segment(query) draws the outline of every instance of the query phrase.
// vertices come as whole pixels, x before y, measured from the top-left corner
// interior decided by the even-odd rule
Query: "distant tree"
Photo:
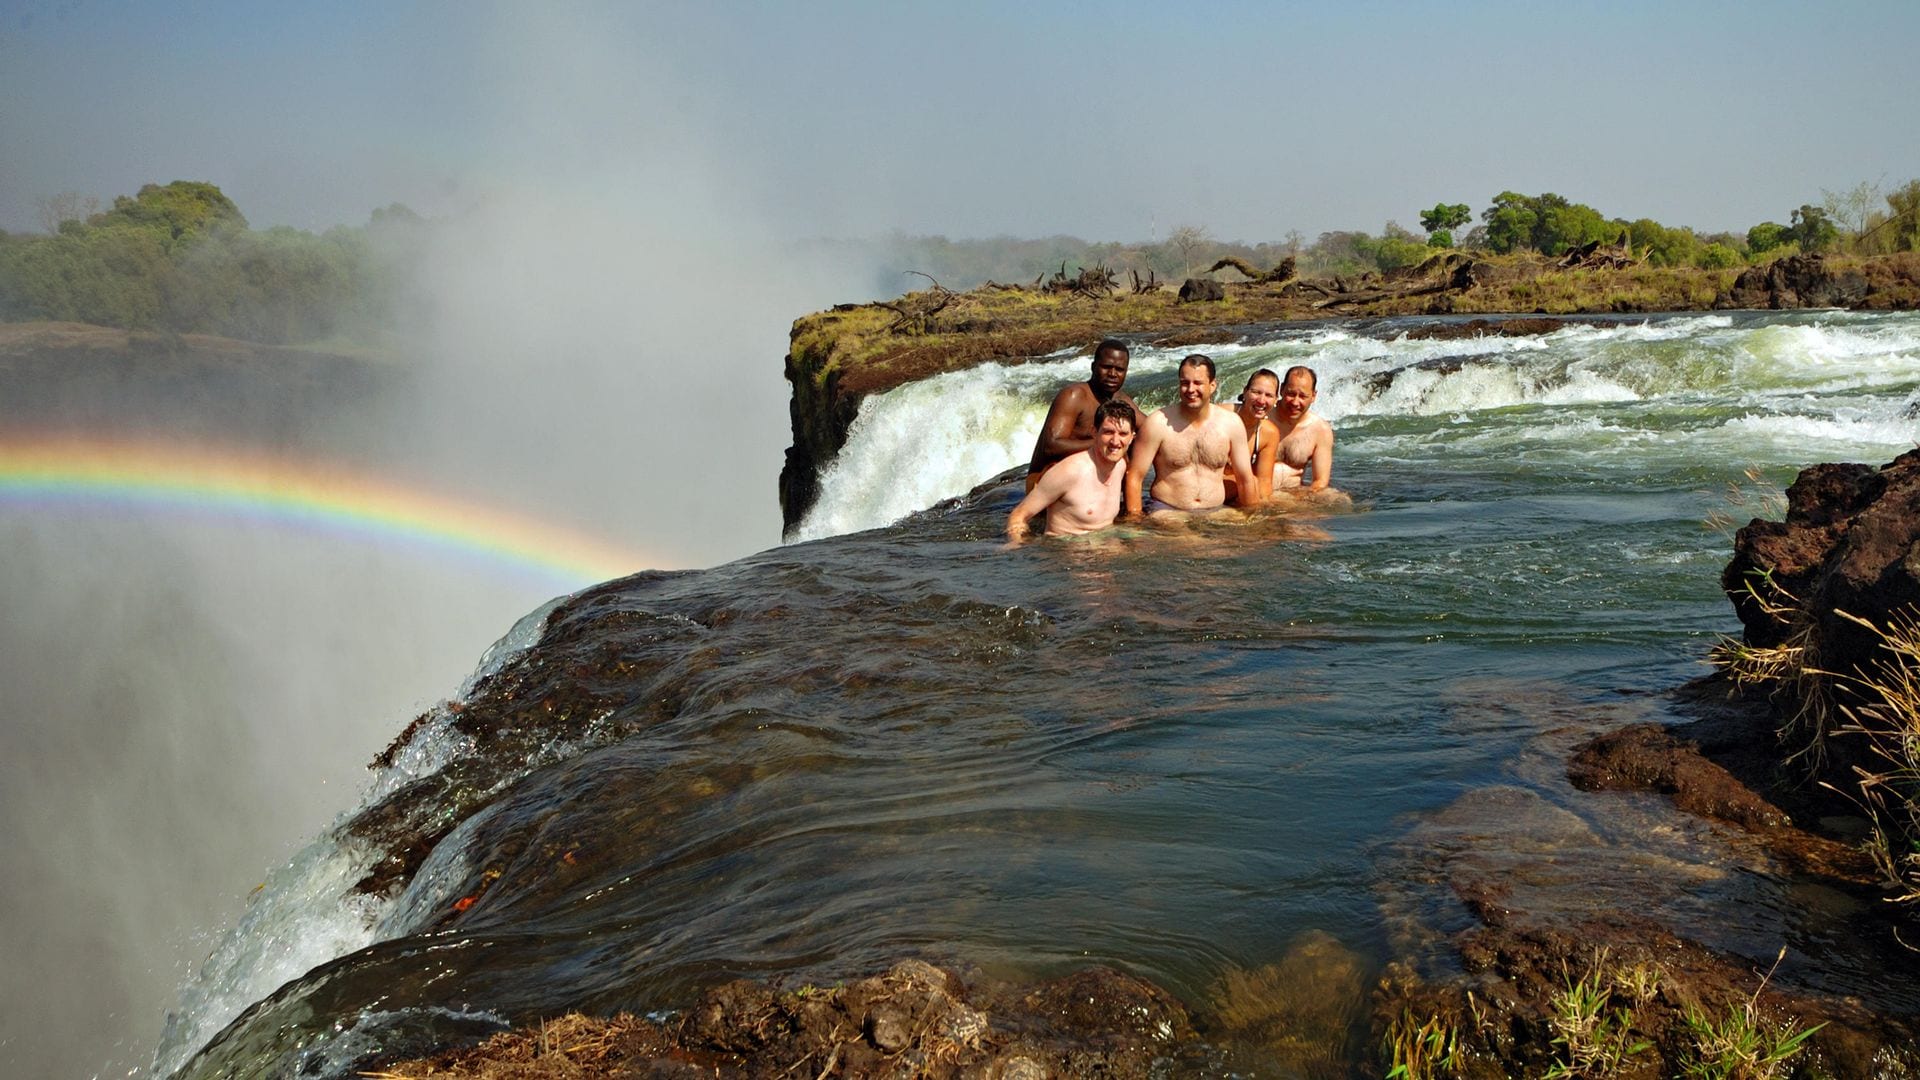
[[[1453,204],[1437,203],[1433,208],[1420,214],[1420,223],[1423,230],[1429,234],[1433,234],[1451,230],[1471,222],[1472,214],[1469,204]],[[1434,245],[1443,247],[1450,246],[1450,237],[1448,242]]]
[[[1427,242],[1429,247],[1446,249],[1453,247],[1453,239],[1450,231],[1446,229],[1439,229],[1431,231]]]
[[[65,222],[74,221],[83,222],[99,211],[99,200],[97,196],[85,195],[72,191],[65,191],[36,200],[41,223],[48,233],[58,233]]]
[[[1891,232],[1889,249],[1895,251],[1920,251],[1920,179],[1914,179],[1884,196],[1889,209],[1889,218],[1880,228]]]
[[[1375,265],[1382,271],[1398,269],[1415,266],[1426,260],[1431,254],[1430,248],[1420,237],[1390,220],[1383,229],[1382,234],[1372,246],[1371,254]]]
[[[1620,230],[1593,207],[1583,204],[1569,203],[1561,198],[1558,205],[1545,206],[1540,212],[1540,219],[1535,229],[1533,247],[1544,254],[1557,255],[1570,249],[1594,242],[1617,238]],[[1559,196],[1541,196],[1542,200]]]
[[[1757,256],[1793,241],[1792,231],[1787,227],[1774,222],[1762,222],[1749,229],[1747,235],[1747,243],[1749,251],[1752,255]]]
[[[1700,252],[1697,263],[1700,267],[1707,269],[1725,269],[1740,265],[1743,261],[1739,251],[1732,247],[1721,243],[1714,243],[1705,246]]]
[[[1284,243],[1287,255],[1297,256],[1302,252],[1305,240],[1304,235],[1297,229],[1290,229],[1284,238]]]
[[[1378,242],[1366,232],[1342,231],[1322,232],[1315,242],[1301,254],[1298,270],[1302,276],[1355,275],[1378,267],[1374,255]]]
[[[1502,254],[1527,247],[1550,255],[1559,254],[1571,247],[1617,238],[1621,229],[1591,206],[1573,202],[1553,192],[1530,197],[1506,190],[1497,196],[1482,216],[1485,223],[1487,247]]]
[[[1792,223],[1788,231],[1802,252],[1814,253],[1829,250],[1839,239],[1839,229],[1829,218],[1823,208],[1809,204],[1804,204],[1792,213]]]
[[[1212,240],[1209,230],[1204,226],[1188,224],[1176,227],[1169,234],[1167,243],[1178,255],[1183,264],[1182,277],[1191,277],[1195,255],[1203,250]]]
[[[1508,253],[1517,249],[1531,246],[1534,231],[1539,221],[1539,216],[1530,198],[1511,191],[1505,191],[1496,196],[1481,216],[1485,226],[1487,247],[1497,253]]]
[[[117,196],[111,210],[88,219],[89,227],[102,228],[124,225],[161,230],[164,244],[186,243],[221,229],[247,229],[247,222],[235,204],[214,184],[194,181],[177,181],[164,185],[145,184],[134,197]]]
[[[1878,183],[1863,181],[1855,187],[1838,192],[1823,190],[1822,208],[1830,220],[1852,240],[1858,240],[1866,230],[1869,216],[1876,210],[1882,201],[1882,188]]]
[[[1696,264],[1703,246],[1692,230],[1684,228],[1669,228],[1649,218],[1641,218],[1624,226],[1629,245],[1651,264],[1658,266],[1684,266]]]

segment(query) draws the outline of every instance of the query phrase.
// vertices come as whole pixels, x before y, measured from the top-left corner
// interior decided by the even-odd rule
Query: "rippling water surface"
[[[398,896],[364,897],[350,887],[387,854],[364,815],[324,837],[276,877],[188,994],[159,1057],[161,1070],[344,1073],[375,1050],[425,1044],[565,1009],[669,1008],[710,983],[741,975],[830,982],[916,953],[1019,976],[1110,962],[1202,1002],[1226,971],[1271,963],[1310,930],[1377,964],[1400,939],[1407,836],[1474,792],[1517,790],[1535,801],[1561,798],[1541,745],[1667,712],[1658,692],[1695,676],[1712,637],[1735,626],[1716,582],[1729,542],[1706,522],[1719,511],[1744,521],[1802,465],[1832,458],[1881,462],[1912,446],[1920,387],[1920,317],[1800,313],[1623,321],[1535,338],[1407,342],[1404,323],[1290,327],[1211,349],[1234,388],[1255,367],[1314,364],[1337,433],[1336,482],[1357,500],[1353,512],[1166,530],[1135,528],[1001,552],[998,540],[1017,482],[890,523],[1022,462],[1051,390],[1085,372],[1079,358],[951,375],[870,400],[801,542],[708,571],[636,577],[562,606],[551,641],[521,655],[541,624],[530,618],[450,708],[416,732],[369,799],[411,804],[439,841]],[[1130,385],[1151,405],[1167,400],[1179,351],[1138,351]],[[517,717],[518,741],[475,732],[487,709]]]

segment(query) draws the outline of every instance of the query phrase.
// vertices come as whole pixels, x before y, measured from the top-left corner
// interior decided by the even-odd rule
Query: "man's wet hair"
[[[1302,365],[1295,365],[1287,370],[1285,378],[1281,383],[1283,387],[1285,381],[1293,378],[1296,373],[1304,374],[1309,380],[1311,389],[1317,393],[1317,374],[1309,367]]]
[[[1093,423],[1096,433],[1107,419],[1112,418],[1125,420],[1130,431],[1137,434],[1138,417],[1133,407],[1130,403],[1111,398],[1097,407],[1093,415]]]
[[[1093,357],[1096,362],[1102,353],[1111,350],[1116,351],[1130,358],[1130,348],[1125,341],[1115,338],[1108,338],[1100,342],[1093,352]]]
[[[1262,368],[1252,373],[1248,378],[1241,394],[1242,399],[1248,389],[1249,391],[1253,381],[1263,376],[1274,380],[1276,385],[1276,393],[1282,384],[1281,378],[1270,369]]]
[[[1204,354],[1191,354],[1182,360],[1179,367],[1182,371],[1190,367],[1203,367],[1206,371],[1210,381],[1217,381],[1217,374],[1215,362],[1212,358]]]

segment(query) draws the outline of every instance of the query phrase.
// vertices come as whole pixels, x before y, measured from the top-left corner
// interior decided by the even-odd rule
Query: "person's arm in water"
[[[1244,426],[1237,416],[1228,415],[1231,421],[1229,425],[1230,447],[1229,463],[1238,485],[1236,504],[1244,508],[1256,507],[1261,502],[1260,486],[1252,471],[1249,455],[1249,442]]]
[[[1280,439],[1277,426],[1266,420],[1261,420],[1262,435],[1260,453],[1252,460],[1252,467],[1262,502],[1271,500],[1273,477]]]
[[[1082,414],[1092,408],[1087,404],[1093,392],[1084,384],[1075,384],[1064,388],[1057,394],[1049,410],[1038,441],[1039,454],[1054,461],[1076,452],[1090,449],[1096,441],[1093,437],[1075,437],[1075,429]]]
[[[1140,515],[1143,511],[1143,488],[1146,476],[1153,463],[1166,426],[1156,413],[1144,424],[1132,447],[1123,484],[1125,510],[1128,515]]]
[[[1018,546],[1028,538],[1032,518],[1045,511],[1064,494],[1070,485],[1069,470],[1056,467],[1047,470],[1035,487],[1011,511],[1007,520],[1006,531],[1009,540],[1008,547]]]
[[[1318,491],[1328,488],[1331,480],[1332,458],[1334,435],[1331,425],[1323,421],[1320,430],[1316,435],[1311,461],[1313,479],[1308,491]]]

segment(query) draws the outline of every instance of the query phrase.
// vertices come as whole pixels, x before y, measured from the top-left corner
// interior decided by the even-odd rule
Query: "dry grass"
[[[1895,615],[1884,627],[1844,612],[1835,613],[1877,633],[1883,654],[1871,674],[1835,676],[1848,684],[1865,704],[1838,706],[1845,723],[1838,731],[1866,738],[1887,767],[1878,773],[1856,768],[1859,801],[1874,823],[1875,840],[1870,849],[1881,872],[1898,893],[1896,900],[1906,903],[1920,902],[1920,613],[1910,609]]]
[[[471,1050],[453,1052],[427,1060],[359,1074],[371,1080],[581,1080],[618,1075],[620,1062],[639,1044],[646,1047],[652,1026],[628,1013],[606,1019],[591,1018],[576,1013],[539,1023],[537,1027],[500,1033]]]

